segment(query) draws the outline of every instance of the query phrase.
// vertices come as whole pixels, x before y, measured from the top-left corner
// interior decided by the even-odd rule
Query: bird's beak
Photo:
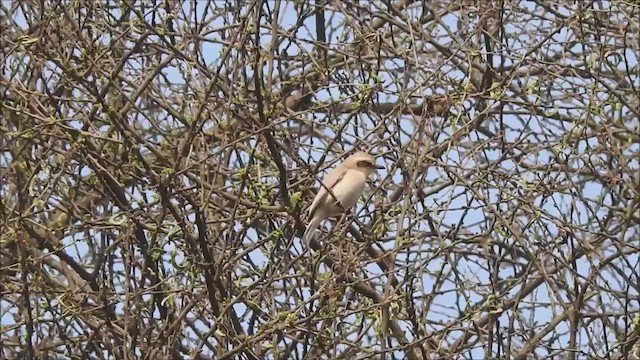
[[[375,168],[378,169],[386,169],[386,167],[382,165],[376,165]]]

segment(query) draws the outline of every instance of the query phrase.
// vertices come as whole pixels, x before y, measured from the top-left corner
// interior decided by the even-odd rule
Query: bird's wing
[[[323,179],[322,184],[317,194],[308,210],[309,216],[313,216],[314,212],[320,203],[325,200],[327,196],[332,196],[326,189],[332,189],[336,185],[343,179],[347,169],[343,166],[339,166],[329,173],[325,179]]]

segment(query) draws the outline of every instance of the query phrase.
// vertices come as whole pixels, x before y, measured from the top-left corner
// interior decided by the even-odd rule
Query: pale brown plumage
[[[313,234],[318,227],[321,221],[328,217],[336,216],[341,214],[354,206],[363,192],[368,176],[377,170],[385,168],[375,164],[375,158],[365,152],[360,151],[355,153],[347,158],[337,167],[330,172],[322,182],[322,184],[308,211],[311,220],[303,236],[303,240],[307,243],[311,240]]]

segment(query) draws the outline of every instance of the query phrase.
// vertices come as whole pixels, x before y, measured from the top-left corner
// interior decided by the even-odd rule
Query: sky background
[[[463,218],[467,229],[482,232],[487,215],[487,203],[469,198],[466,185],[462,184],[448,187],[426,198],[422,211],[430,211],[443,230],[448,226],[455,227]],[[401,279],[407,274],[422,274],[420,294],[429,294],[434,282],[434,275],[454,261],[458,270],[464,277],[470,288],[490,284],[490,274],[476,262],[478,258],[447,259],[443,257],[406,262],[400,254],[397,259],[401,263],[409,263],[417,268],[399,270],[396,275]],[[602,218],[607,211],[604,207],[596,214],[591,213],[582,203],[574,201],[575,195],[555,193],[546,199],[538,198],[533,200],[541,212],[541,219],[531,226],[545,226],[550,238],[556,237],[558,229],[550,217],[562,217],[579,224],[587,224],[595,218]],[[485,299],[474,291],[462,291],[464,296],[456,296],[460,292],[459,283],[446,281],[441,290],[451,290],[434,298],[434,311],[428,312],[427,319],[432,321],[430,330],[437,330],[460,315],[452,308],[455,304],[461,311],[472,305],[481,304]],[[458,169],[463,177],[472,177],[480,159],[467,148],[454,146],[442,157],[442,161]],[[542,118],[532,118],[526,129],[514,115],[505,115],[503,121],[508,128],[506,134],[507,141],[515,141],[528,133],[543,133],[555,130]],[[379,120],[361,113],[346,129],[342,136],[353,143],[364,137],[374,139],[371,135]],[[439,68],[433,68],[432,72],[416,71],[416,77],[409,79],[408,88],[419,88],[419,84],[429,83],[431,77],[443,72],[449,78],[465,81],[465,75],[448,64]],[[533,172],[525,172],[510,160],[500,163],[500,171],[512,175],[512,180],[522,189],[539,181]],[[564,310],[558,305],[539,307],[531,312],[524,304],[519,310],[531,323],[546,324],[556,315]],[[218,68],[223,45],[204,42],[201,50],[203,63],[210,69]],[[278,23],[283,29],[292,29],[298,19],[293,2],[283,2]],[[611,205],[610,200],[601,184],[596,181],[587,181],[587,185],[579,190],[585,198],[596,200],[604,195],[604,205]],[[380,103],[397,101],[398,88],[388,74],[381,74],[384,90],[378,94]],[[185,81],[184,75],[187,71],[182,61],[175,61],[175,66],[166,67],[163,72],[178,90]],[[397,168],[394,172],[382,171],[374,181],[377,186],[384,180],[383,188],[388,195],[393,189],[393,185],[402,183],[402,174]],[[315,140],[312,146],[300,147],[299,155],[313,165],[321,157],[324,150],[323,144]],[[593,137],[590,141],[581,140],[572,145],[560,146],[555,150],[570,155],[584,153],[591,147],[598,146]],[[447,176],[446,170],[437,165],[431,165],[419,179],[427,186],[431,183],[436,183]],[[567,27],[556,33],[546,47],[548,52],[560,51],[562,42],[572,39],[573,32]],[[584,256],[576,262],[575,272],[584,280],[600,260]],[[545,285],[539,287],[526,300],[531,302],[552,303],[558,301]],[[451,119],[432,117],[431,129],[443,128],[441,140],[457,130]],[[75,236],[64,240],[75,257],[82,259],[89,249],[82,240]],[[397,120],[406,134],[400,134],[399,139],[404,144],[410,141],[410,136],[415,129],[415,122],[403,115]],[[529,99],[546,103],[560,113],[574,115],[563,109],[563,102],[555,99],[553,94],[541,99],[534,91]],[[484,193],[490,203],[506,214],[510,212],[510,203],[499,203],[500,189],[493,189]],[[171,241],[166,241],[164,259],[180,263],[185,260],[184,255]],[[295,34],[297,38],[315,39],[315,17],[308,17],[304,25]],[[514,38],[510,46],[516,54],[525,54],[533,43],[540,39]],[[553,164],[554,155],[548,151],[535,152],[524,157],[532,163]],[[287,48],[288,55],[294,55],[302,51],[312,53],[313,45],[307,42],[301,48],[285,39],[279,49]],[[14,325],[13,312],[6,302],[0,300],[2,327]],[[314,93],[315,101],[326,101],[339,98],[340,92],[334,87]],[[632,289],[628,289],[613,276],[608,279],[606,274],[601,274],[611,288],[639,297]],[[346,116],[334,118],[321,113],[316,113],[307,118],[320,124],[345,121]],[[545,249],[544,239],[527,239],[535,243],[528,248],[539,251],[540,257],[545,251],[560,252],[570,250],[561,248]],[[257,249],[250,255],[257,267],[267,267],[269,260],[264,254],[264,249]],[[470,118],[477,115],[473,106],[475,102],[470,99],[458,105],[457,110]],[[443,17],[442,22],[453,33],[459,33],[457,17],[453,14]],[[337,48],[352,41],[351,37],[341,38],[337,34],[327,39],[331,48]],[[340,14],[327,12],[326,18],[330,26],[340,27],[345,21]],[[428,239],[424,245],[427,255],[451,243],[439,244],[436,239]],[[640,271],[638,254],[627,257],[629,264],[635,264],[633,268],[623,267],[624,272],[629,276],[634,271]],[[371,263],[364,269],[368,279],[379,277],[382,273],[377,264]],[[554,340],[559,346],[568,342],[568,328],[564,322],[557,326],[557,332],[567,334]],[[495,161],[500,155],[499,150],[486,147],[482,153],[485,161]],[[373,210],[372,202],[365,204],[364,199],[357,205],[356,214],[363,215]],[[421,92],[415,91],[415,96],[426,96],[436,93],[444,93],[446,89],[424,87]],[[463,140],[470,142],[479,142],[487,140],[486,136],[473,132]],[[389,68],[401,68],[407,65],[401,60],[386,60],[383,65]],[[383,153],[389,148],[389,142],[378,141],[373,147],[374,152]],[[243,243],[249,246],[261,236],[250,230]],[[261,44],[265,49],[272,39],[269,30],[264,28]],[[438,25],[430,31],[433,37],[446,36],[446,29]],[[503,279],[514,276],[512,267],[500,269],[499,277]],[[382,249],[391,250],[395,245],[394,240],[377,243]],[[18,24],[25,25],[25,18],[18,12],[12,15]],[[617,306],[614,300],[609,298],[607,293],[603,293],[600,301],[611,302],[613,308]],[[508,323],[511,311],[502,314],[498,319],[501,323]],[[222,27],[226,25],[220,19],[212,22],[207,28]],[[519,290],[518,285],[507,294],[503,294],[504,298],[513,298]],[[206,2],[196,2],[198,17],[204,10]],[[233,306],[239,315],[247,310],[243,303]],[[593,101],[604,101],[604,94],[597,92],[591,97]],[[393,169],[393,160],[386,158],[377,161],[384,162],[388,169]],[[300,170],[292,160],[287,163],[292,173]],[[536,21],[530,21],[525,26],[533,29],[542,25]],[[532,77],[527,83],[519,83],[519,87],[536,86]],[[302,253],[302,245],[296,240],[294,253]],[[377,290],[383,290],[387,280],[380,278]],[[482,349],[477,349],[471,355],[479,358],[484,355]],[[407,15],[416,19],[421,15],[419,11],[411,11]],[[176,123],[168,117],[164,126],[175,127]],[[630,241],[638,236],[637,229],[628,233]],[[451,341],[462,335],[461,331],[450,333]],[[401,322],[410,341],[412,336],[408,326]],[[336,135],[329,127],[323,131],[331,138]],[[429,59],[422,59],[426,67],[437,62]],[[115,305],[117,313],[123,313],[123,303]],[[522,1],[521,6],[534,8],[535,4]],[[183,6],[187,13],[193,3],[185,2]],[[559,12],[567,17],[572,14],[560,7]],[[637,60],[637,55],[629,50],[627,57]],[[568,272],[565,278],[570,285],[574,280]],[[639,167],[636,160],[628,165],[635,170]],[[211,119],[204,127],[215,126],[215,119]],[[515,32],[522,30],[507,26],[504,30]],[[585,81],[583,90],[586,95],[589,90],[589,84]],[[80,122],[70,121],[71,126],[81,128]],[[326,161],[333,160],[339,153],[331,153]],[[207,37],[220,39],[218,33],[210,33]],[[614,252],[615,248],[602,251],[605,256]],[[134,198],[142,196],[138,190],[131,192]],[[503,66],[520,65],[507,60]],[[114,269],[124,271],[123,264],[117,264]],[[572,129],[568,127],[559,131],[570,134]],[[630,147],[628,151],[638,151],[637,144]],[[321,266],[319,272],[331,272],[326,267]],[[636,77],[633,82],[640,87],[640,80]],[[607,332],[608,337],[615,338],[614,332]],[[106,45],[110,39],[106,35],[103,38]],[[575,166],[585,166],[576,159]],[[141,65],[131,62],[132,69]],[[209,327],[203,323],[201,328],[205,331]],[[342,320],[355,320],[355,315]],[[405,227],[410,223],[411,218],[405,220]],[[89,169],[85,168],[82,174],[89,174]],[[527,217],[515,221],[530,221]],[[419,224],[420,228],[426,229],[426,224]],[[434,325],[439,321],[443,321],[441,326]],[[619,318],[622,327],[625,319]],[[352,149],[347,146],[342,150],[347,151]],[[77,96],[86,96],[78,91]],[[244,152],[244,161],[249,159]],[[207,79],[199,79],[206,84]],[[188,281],[186,274],[183,281]]]

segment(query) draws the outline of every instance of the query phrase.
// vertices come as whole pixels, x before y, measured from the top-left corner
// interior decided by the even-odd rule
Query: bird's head
[[[373,173],[378,169],[384,169],[385,167],[376,164],[374,157],[369,154],[365,152],[360,151],[355,153],[345,160],[345,165],[349,168],[357,170],[363,173],[368,176]]]

